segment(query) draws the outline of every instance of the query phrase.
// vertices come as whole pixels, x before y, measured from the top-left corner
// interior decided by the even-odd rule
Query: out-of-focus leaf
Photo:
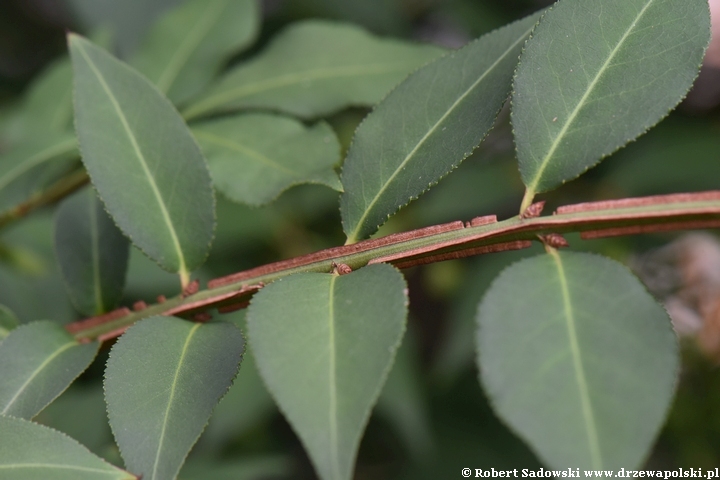
[[[52,240],[53,220],[51,212],[43,210],[10,225],[2,231],[0,242],[0,303],[10,308],[22,323],[44,318],[50,318],[57,323],[63,324],[76,319],[76,313],[69,299],[58,268]]]
[[[100,381],[88,385],[80,382],[74,384],[55,400],[33,420],[37,422],[64,433],[76,440],[92,452],[101,456],[106,453],[107,449],[115,446],[108,421],[102,386]]]
[[[550,190],[579,175],[605,157],[646,131],[668,113],[686,94],[696,76],[710,37],[709,10],[707,0],[560,0],[542,19],[522,55],[514,82],[512,118],[521,174],[528,191],[526,202],[536,193]]]
[[[671,401],[679,365],[677,341],[666,312],[624,266],[591,253],[554,252],[520,261],[507,269],[494,281],[478,308],[478,360],[483,385],[496,411],[535,451],[550,468],[610,469],[635,468],[641,464],[661,426]]]
[[[615,192],[620,191],[613,197],[654,195],[681,192],[701,191],[717,189],[720,176],[720,162],[717,161],[720,150],[720,131],[717,126],[706,121],[684,117],[674,118],[670,117],[637,141],[631,144],[608,159],[602,166],[604,175],[602,182],[605,189]]]
[[[513,261],[526,257],[531,253],[536,255],[542,248],[536,247],[517,251],[504,252],[500,254],[482,255],[477,258],[467,262],[468,272],[462,281],[462,285],[456,293],[457,297],[452,303],[450,312],[447,317],[447,325],[443,337],[438,346],[432,373],[439,385],[448,386],[459,378],[461,374],[470,369],[474,370],[476,346],[475,332],[477,328],[476,320],[477,306],[493,280],[499,273]]]
[[[138,249],[133,247],[130,250],[125,290],[125,298],[133,300],[143,300],[147,302],[154,302],[159,295],[163,295],[170,298],[177,293],[177,277],[161,268]]]
[[[468,156],[486,136],[509,93],[514,69],[523,45],[538,18],[534,15],[484,36],[460,50],[446,55],[414,73],[385,98],[358,128],[343,167],[342,180],[346,192],[340,197],[343,226],[350,242],[358,241],[373,233],[391,215],[432,186]]]
[[[394,427],[408,450],[415,460],[421,463],[425,461],[432,452],[433,442],[430,421],[429,405],[427,403],[427,395],[423,388],[417,342],[411,329],[398,350],[394,364],[389,374],[385,385],[380,395],[375,411]]]
[[[173,102],[182,103],[203,89],[213,78],[230,55],[248,46],[256,37],[259,25],[259,7],[256,0],[189,0],[169,12],[157,22],[150,32],[147,40],[130,62],[132,66],[145,75]]]
[[[55,244],[58,260],[69,294],[79,312],[87,316],[99,315],[114,308],[121,299],[126,276],[129,252],[129,243],[104,210],[94,191],[89,188],[64,201],[56,213]]]
[[[213,409],[230,386],[237,372],[243,350],[242,334],[234,325],[227,323],[195,324],[172,317],[157,316],[145,319],[135,324],[120,338],[111,351],[105,374],[105,392],[110,423],[127,468],[147,480],[171,480],[176,477],[189,451],[205,427]]]
[[[23,99],[19,110],[9,121],[8,125],[0,135],[11,143],[36,141],[46,135],[68,131],[71,127],[72,109],[72,71],[69,59],[66,57],[53,63],[43,71],[37,79],[33,81]]]
[[[256,457],[220,463],[214,462],[189,461],[182,470],[178,480],[204,480],[208,479],[217,480],[268,480],[278,478],[288,478],[293,474],[292,464],[289,458],[277,456],[279,457]]]
[[[97,27],[108,28],[117,39],[119,53],[124,57],[135,50],[142,40],[147,31],[162,13],[182,2],[182,0],[124,0],[120,2],[116,0],[65,0],[77,20],[87,31]]]
[[[0,476],[5,480],[95,480],[101,479],[114,480],[137,480],[135,476],[117,468],[89,452],[86,448],[67,436],[53,429],[22,419],[5,416],[0,416]]]
[[[438,56],[442,51],[437,47],[409,44],[398,40],[380,39],[353,25],[320,21],[305,21],[290,26],[276,37],[266,50],[256,58],[231,70],[184,112],[187,119],[215,112],[249,108],[264,108],[282,111],[305,118],[312,118],[329,114],[350,106],[369,106],[377,102],[410,72]]]
[[[69,132],[72,127],[73,106],[72,101],[72,67],[68,56],[64,55],[59,59],[53,62],[31,83],[15,111],[11,112],[6,122],[0,122],[0,142],[5,141],[14,146],[34,143],[40,140],[47,141],[61,133]],[[94,41],[104,47],[110,46],[112,37],[111,32],[101,28],[92,32],[91,37]]]
[[[205,153],[216,188],[232,200],[251,205],[262,205],[271,201],[287,188],[302,183],[318,183],[340,191],[342,187],[333,166],[339,162],[340,147],[332,129],[323,121],[309,128],[294,119],[275,115],[261,114],[246,114],[200,124],[192,130]]]
[[[53,134],[36,139],[24,144],[20,144],[0,156],[0,214],[26,201],[35,195],[41,192],[74,168],[78,162],[77,143],[73,134]]]
[[[3,380],[0,384],[0,414],[30,419],[36,415],[59,395],[85,370],[95,357],[100,345],[96,342],[80,344],[62,327],[50,321],[37,321],[17,328],[10,333],[0,345],[0,363]]]
[[[0,342],[7,337],[10,332],[19,325],[19,321],[15,315],[10,309],[5,306],[0,304]]]
[[[187,126],[167,99],[141,75],[78,35],[70,35],[69,42],[74,71],[76,127],[83,160],[92,180],[108,210],[119,226],[139,248],[169,271],[178,272],[185,282],[191,271],[203,264],[209,250],[215,222],[212,185],[205,161]]]
[[[364,0],[360,2],[349,2],[345,0],[286,0],[283,4],[283,13],[289,18],[324,18],[344,21],[363,26],[373,32],[397,36],[408,35],[412,19],[407,16],[402,2],[395,0]]]
[[[249,338],[262,377],[286,417],[300,438],[320,478],[338,480],[351,478],[360,439],[371,410],[381,390],[404,332],[407,307],[406,285],[401,274],[390,265],[380,264],[366,267],[346,275],[300,273],[277,281],[261,290],[252,300],[248,313]]]

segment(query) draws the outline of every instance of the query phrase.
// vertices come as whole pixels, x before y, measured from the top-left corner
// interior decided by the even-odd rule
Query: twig
[[[554,215],[529,218],[518,216],[498,222],[492,217],[479,217],[467,223],[453,222],[325,250],[283,261],[273,263],[210,281],[206,290],[178,296],[133,312],[128,309],[120,309],[100,317],[95,317],[68,325],[67,329],[79,340],[108,339],[121,334],[125,328],[143,318],[155,315],[175,315],[187,318],[205,318],[201,314],[215,308],[223,312],[245,307],[251,296],[266,284],[283,277],[300,272],[318,272],[329,273],[341,263],[353,271],[370,263],[387,262],[400,268],[501,250],[525,248],[534,240],[552,238],[560,245],[560,233],[581,232],[581,238],[594,238],[602,236],[720,227],[720,191],[703,193],[657,196],[606,202],[587,203],[558,208]]]
[[[84,168],[73,172],[65,176],[47,189],[11,209],[0,214],[0,228],[3,228],[14,221],[23,218],[31,212],[37,209],[54,203],[66,197],[89,182],[89,178]]]

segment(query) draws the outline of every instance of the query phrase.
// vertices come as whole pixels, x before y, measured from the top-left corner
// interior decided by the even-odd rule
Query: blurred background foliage
[[[413,268],[405,272],[410,286],[410,329],[360,447],[356,479],[458,477],[461,468],[539,468],[533,454],[495,418],[478,383],[474,360],[474,316],[477,303],[494,277],[513,260],[539,252],[537,248]],[[684,360],[673,410],[647,463],[647,468],[716,467],[720,460],[720,252],[716,231],[703,235],[663,234],[589,241],[568,236],[573,249],[601,252],[631,265],[671,312],[684,348]],[[561,204],[632,196],[719,189],[720,183],[720,47],[714,44],[695,87],[684,103],[657,127],[579,179],[547,195],[546,214]],[[182,0],[3,0],[0,4],[0,126],[10,118],[31,81],[65,51],[65,31],[88,33],[100,27],[112,30],[116,51],[123,58],[133,51],[157,16]],[[185,479],[313,478],[313,471],[295,435],[276,408],[256,372],[252,356],[247,354],[235,384],[221,403],[180,476]],[[260,42],[242,57],[252,55],[282,26],[303,18],[325,18],[357,23],[376,33],[455,48],[480,35],[551,3],[541,0],[265,0]],[[198,275],[203,280],[343,243],[336,192],[318,185],[293,188],[268,207],[248,208],[218,198],[218,228],[210,259]],[[486,142],[453,173],[387,223],[378,235],[493,213],[502,218],[516,214],[523,191],[516,165],[508,112],[504,111]],[[0,303],[7,305],[24,321],[47,318],[66,323],[77,319],[60,279],[52,243],[52,208],[46,209],[0,232]],[[90,369],[40,416],[40,421],[64,431],[110,461],[121,462],[106,421],[101,382],[107,346]],[[124,304],[177,293],[177,281],[133,248]],[[329,119],[345,149],[366,109],[344,110]],[[225,317],[244,326],[243,311]],[[7,147],[0,137],[0,153]]]

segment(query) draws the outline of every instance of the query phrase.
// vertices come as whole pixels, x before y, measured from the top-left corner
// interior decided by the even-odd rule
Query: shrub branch
[[[541,241],[552,248],[564,245],[563,233],[579,232],[582,239],[635,234],[720,227],[720,191],[710,191],[584,203],[561,207],[552,215],[539,216],[542,204],[531,205],[533,216],[521,215],[498,222],[494,216],[477,217],[468,222],[457,221],[328,249],[255,268],[210,281],[207,289],[198,291],[196,283],[185,289],[184,293],[171,299],[160,298],[158,303],[148,306],[140,301],[133,310],[122,308],[106,314],[69,324],[66,328],[80,341],[107,340],[120,335],[128,327],[140,319],[155,315],[173,315],[202,321],[209,318],[208,311],[215,309],[222,313],[244,308],[252,295],[266,284],[283,277],[300,272],[332,272],[340,263],[353,270],[374,263],[390,263],[400,268],[486,253],[529,247],[533,241]]]

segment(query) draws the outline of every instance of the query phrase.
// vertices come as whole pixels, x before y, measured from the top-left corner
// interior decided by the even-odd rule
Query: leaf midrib
[[[362,229],[363,223],[379,199],[394,179],[421,147],[457,107],[486,77],[517,45],[527,37],[534,27],[534,25],[524,32],[507,50],[500,55],[492,65],[486,69],[480,77],[467,89],[463,93],[434,124],[407,155],[383,185],[378,192],[373,198],[358,221],[355,228],[352,233],[348,235],[348,243],[353,243],[357,240],[357,236]]]
[[[68,349],[78,345],[78,343],[73,340],[62,345],[50,355],[38,366],[21,386],[7,404],[0,414],[1,415],[5,415],[12,406],[33,381],[45,368],[48,365],[61,354]]]
[[[539,182],[551,159],[571,125],[585,104],[587,100],[602,76],[606,72],[609,65],[623,45],[626,40],[642,18],[654,0],[648,0],[646,4],[633,21],[615,46],[606,60],[600,68],[566,121],[555,139],[552,143],[548,152],[541,162],[540,166],[534,178],[528,185],[527,192],[536,193]]]
[[[244,154],[266,165],[295,177],[299,176],[300,173],[291,170],[276,162],[263,154],[240,143],[235,140],[228,139],[214,134],[198,130],[193,133],[198,137],[215,144]]]
[[[198,46],[227,4],[227,0],[215,2],[215,8],[208,9],[206,14],[195,26],[185,40],[176,51],[160,75],[156,84],[159,90],[165,93],[169,92],[183,67]]]
[[[329,297],[328,305],[329,307],[329,409],[329,413],[330,459],[332,467],[333,478],[337,479],[341,478],[338,457],[337,443],[338,439],[337,406],[337,383],[336,360],[335,317],[335,284],[338,276],[333,274],[330,280]]]
[[[79,51],[86,61],[98,80],[109,99],[122,124],[125,131],[129,139],[153,193],[160,208],[163,219],[165,222],[178,257],[179,265],[178,271],[182,274],[187,272],[187,268],[183,252],[177,234],[170,218],[169,212],[153,176],[149,168],[135,136],[118,102],[101,74],[88,55],[80,42],[76,42]]]
[[[185,118],[190,118],[222,105],[227,102],[236,102],[244,97],[309,81],[352,76],[356,77],[365,76],[381,75],[401,71],[407,71],[407,67],[410,63],[395,62],[391,64],[387,63],[321,68],[290,73],[241,85],[231,89],[221,91],[214,95],[210,95],[203,100],[189,107],[184,113]],[[417,61],[411,64],[416,65]]]
[[[170,388],[170,393],[167,406],[163,417],[163,421],[158,444],[156,455],[153,466],[153,470],[151,480],[156,480],[157,472],[164,443],[167,426],[170,412],[174,399],[177,386],[178,380],[191,339],[202,324],[198,323],[193,325],[187,336],[180,355]]]
[[[569,339],[574,371],[580,397],[582,414],[593,468],[598,469],[602,468],[602,460],[593,407],[591,402],[576,331],[574,311],[563,263],[556,249],[550,249],[550,254],[557,268],[565,317],[565,321]]]

